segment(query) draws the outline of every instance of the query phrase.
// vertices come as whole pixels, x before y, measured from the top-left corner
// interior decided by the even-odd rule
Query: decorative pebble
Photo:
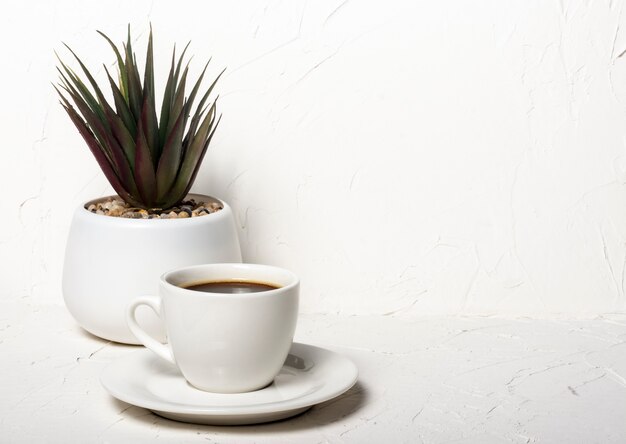
[[[131,211],[127,211],[120,216],[124,218],[139,219],[144,217],[140,214],[141,213]]]
[[[113,216],[121,216],[124,210],[124,208],[120,206],[116,206],[109,210],[108,215]]]
[[[207,203],[191,199],[181,202],[179,206],[171,208],[165,211],[158,209],[151,209],[147,210],[133,207],[122,200],[118,198],[110,198],[94,204],[90,204],[86,209],[91,212],[96,214],[117,217],[137,219],[170,219],[196,217],[204,216],[222,209],[222,206],[216,202]]]

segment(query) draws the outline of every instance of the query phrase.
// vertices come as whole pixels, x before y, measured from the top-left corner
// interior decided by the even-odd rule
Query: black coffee
[[[221,281],[217,282],[207,282],[183,286],[183,288],[196,291],[211,293],[240,294],[261,292],[276,289],[281,287],[270,284],[247,281]]]

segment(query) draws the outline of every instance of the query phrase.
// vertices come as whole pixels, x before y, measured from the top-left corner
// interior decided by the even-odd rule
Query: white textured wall
[[[213,54],[213,72],[229,67],[219,88],[224,119],[194,189],[229,200],[236,212],[246,260],[287,266],[303,276],[303,311],[357,313],[461,313],[587,316],[626,309],[625,281],[626,253],[626,55],[626,17],[622,16],[623,2],[534,1],[428,2],[401,1],[177,2],[84,2],[5,1],[0,19],[2,164],[0,179],[3,220],[0,232],[1,298],[24,298],[29,304],[62,303],[59,286],[64,244],[73,208],[83,201],[110,192],[95,162],[57,103],[50,84],[55,78],[53,49],[63,52],[61,41],[69,42],[92,68],[114,61],[106,44],[94,31],[99,28],[120,41],[130,20],[143,47],[149,20],[155,29],[158,65],[165,69],[172,42],[191,40],[197,63]],[[118,245],[120,254],[142,255]]]

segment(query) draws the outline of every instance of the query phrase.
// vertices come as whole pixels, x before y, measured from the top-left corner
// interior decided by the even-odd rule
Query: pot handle
[[[153,338],[142,329],[137,322],[135,315],[137,307],[141,305],[148,305],[162,320],[162,305],[160,297],[148,296],[144,296],[138,298],[131,302],[127,309],[126,316],[127,323],[131,331],[142,344],[160,357],[173,364],[176,364],[171,348],[168,344],[163,344]]]

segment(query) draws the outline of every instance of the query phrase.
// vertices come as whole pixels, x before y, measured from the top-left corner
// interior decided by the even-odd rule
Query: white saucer
[[[161,359],[146,349],[139,350],[115,361],[106,367],[101,376],[101,383],[112,396],[127,403],[148,409],[161,416],[179,421],[203,424],[224,425],[237,425],[267,422],[290,417],[300,413],[314,405],[331,399],[345,392],[355,384],[358,372],[356,367],[349,359],[328,350],[304,344],[294,343],[282,369],[271,385],[253,392],[237,394],[220,394],[201,391],[189,385],[175,366]]]

